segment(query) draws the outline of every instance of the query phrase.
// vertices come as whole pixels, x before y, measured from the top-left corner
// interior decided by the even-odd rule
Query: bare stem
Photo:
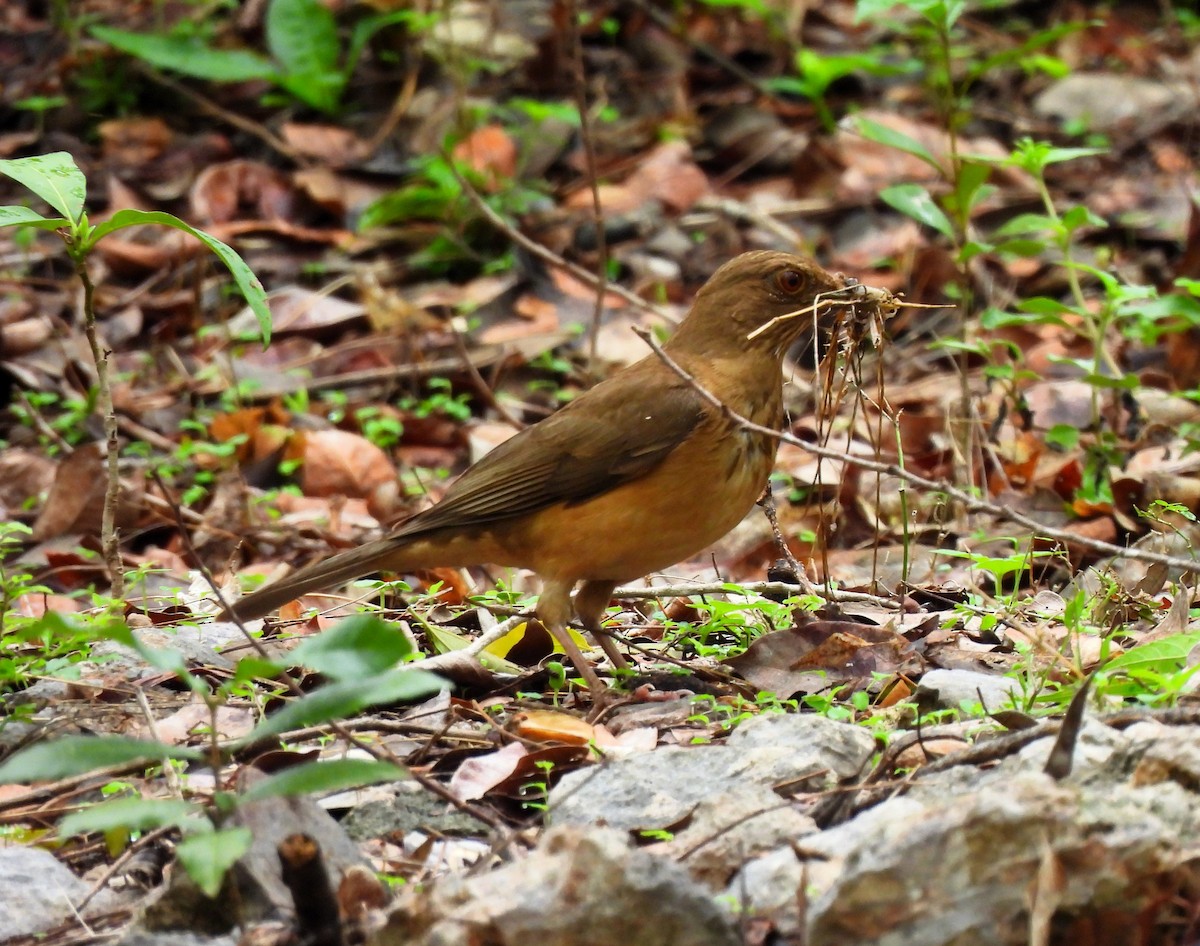
[[[595,229],[597,263],[596,302],[589,334],[589,360],[594,363],[597,356],[599,332],[603,313],[608,277],[607,273],[608,253],[603,212],[600,196],[596,156],[587,99],[586,78],[578,0],[570,0],[567,4],[567,15],[569,19],[572,67],[572,81],[580,123],[581,141],[584,153],[592,198],[593,212],[593,224]]]
[[[83,306],[85,331],[97,373],[97,406],[102,415],[106,444],[107,468],[107,483],[102,513],[101,542],[104,559],[110,574],[111,594],[116,600],[124,596],[124,568],[120,553],[119,535],[116,526],[116,513],[120,497],[118,424],[114,409],[108,371],[109,352],[101,346],[97,330],[94,306],[94,285],[88,272],[86,257],[74,257],[75,269],[84,289]]]

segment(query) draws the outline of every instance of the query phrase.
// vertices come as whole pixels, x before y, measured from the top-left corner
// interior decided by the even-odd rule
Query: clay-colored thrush
[[[466,471],[436,505],[411,517],[386,537],[309,566],[232,604],[231,613],[243,621],[261,616],[311,590],[333,586],[377,571],[406,572],[434,567],[463,567],[488,563],[532,569],[544,581],[536,614],[560,643],[595,695],[604,690],[599,678],[565,629],[572,613],[571,590],[582,581],[573,608],[585,628],[596,632],[614,587],[692,557],[719,539],[743,518],[764,492],[776,453],[777,440],[745,429],[695,390],[698,384],[738,415],[776,429],[783,423],[782,364],[786,349],[816,321],[821,326],[832,303],[852,300],[855,288],[808,259],[784,252],[748,252],[723,265],[699,291],[689,312],[663,350],[693,381],[688,380],[653,353],[584,393],[556,413],[512,437]],[[596,635],[615,666],[625,666],[624,659],[606,634]]]

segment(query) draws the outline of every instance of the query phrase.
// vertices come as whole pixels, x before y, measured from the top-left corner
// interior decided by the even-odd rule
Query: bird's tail
[[[439,561],[430,561],[429,541],[425,539],[408,540],[392,536],[345,551],[325,560],[311,564],[250,594],[231,605],[219,618],[247,621],[263,617],[283,605],[311,591],[334,587],[383,569],[402,571],[439,565]]]

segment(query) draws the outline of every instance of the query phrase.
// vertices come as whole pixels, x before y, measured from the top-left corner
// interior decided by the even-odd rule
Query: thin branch
[[[158,70],[143,63],[139,65],[140,71],[150,79],[192,102],[202,111],[259,139],[273,150],[299,165],[304,165],[304,158],[298,151],[260,124],[224,108],[187,86],[165,75]]]

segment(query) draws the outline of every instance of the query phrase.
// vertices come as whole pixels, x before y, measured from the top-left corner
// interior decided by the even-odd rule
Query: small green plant
[[[232,248],[208,234],[165,212],[128,209],[116,212],[107,221],[91,226],[84,208],[86,197],[86,179],[68,153],[56,153],[17,159],[0,160],[0,173],[20,183],[61,216],[46,216],[26,206],[0,206],[0,227],[20,226],[57,232],[62,238],[76,274],[83,286],[83,309],[85,330],[98,376],[94,402],[103,419],[108,455],[108,482],[104,506],[101,537],[106,563],[113,577],[113,598],[121,597],[123,572],[114,520],[120,486],[118,471],[118,433],[109,380],[108,359],[97,334],[94,301],[95,288],[88,271],[88,260],[100,239],[124,228],[146,224],[166,225],[194,236],[226,265],[258,320],[265,345],[269,338],[271,318],[262,286],[247,265]]]
[[[59,439],[69,445],[75,446],[88,438],[86,423],[94,412],[95,391],[86,398],[63,398],[57,392],[25,391],[10,406],[9,410],[18,422],[38,432],[38,442],[52,454],[59,452]]]
[[[365,406],[355,411],[355,418],[364,436],[372,443],[386,450],[399,444],[403,435],[404,425],[398,417],[383,412],[378,406]]]
[[[710,598],[695,602],[694,607],[705,619],[697,623],[679,622],[666,622],[667,637],[674,640],[674,646],[686,654],[722,659],[742,652],[755,640],[763,634],[789,625],[792,620],[792,608],[802,603],[796,599],[789,599],[781,603],[757,596],[749,597],[739,586],[730,584],[727,589],[731,596],[729,600]]]
[[[68,736],[22,749],[0,764],[0,785],[66,778],[117,765],[144,770],[166,765],[210,763],[217,771],[240,749],[276,738],[288,731],[352,715],[370,706],[418,699],[443,687],[443,680],[420,670],[397,671],[396,665],[406,658],[410,647],[404,636],[373,616],[346,619],[324,633],[308,638],[291,653],[288,665],[306,665],[332,682],[297,698],[261,722],[232,748],[218,746],[213,725],[207,750],[115,736]],[[107,799],[68,816],[57,826],[61,837],[97,831],[115,837],[161,827],[175,827],[183,837],[177,849],[179,860],[205,894],[215,898],[227,869],[248,849],[251,839],[248,829],[219,827],[240,804],[272,796],[334,791],[402,778],[406,770],[387,761],[344,758],[298,765],[275,773],[240,795],[218,789],[206,798],[155,800],[126,792],[124,783],[110,783]],[[174,673],[213,713],[235,692],[242,692],[256,680],[279,678],[285,666],[258,656],[241,658],[231,677],[213,692],[207,679],[191,673],[181,653],[149,647],[120,621],[111,623],[104,635],[137,652],[152,666]]]
[[[14,521],[0,522],[0,634],[8,629],[6,622],[11,618],[12,606],[15,601],[24,594],[49,590],[32,583],[32,576],[26,568],[9,564],[9,559],[20,552],[26,539],[31,535],[32,531],[27,525]]]
[[[974,567],[991,576],[994,588],[993,594],[999,598],[1009,595],[1015,595],[1020,587],[1022,577],[1028,575],[1036,561],[1051,558],[1060,553],[1049,550],[1022,550],[1016,539],[1008,539],[1014,548],[1012,554],[1005,556],[998,556],[959,550],[943,549],[938,551],[938,555],[965,559],[971,562]],[[1012,576],[1012,587],[1006,591],[1005,580]]]
[[[420,419],[439,414],[461,422],[471,419],[470,395],[465,393],[454,394],[451,382],[447,378],[433,377],[427,380],[426,385],[429,392],[424,398],[409,397],[401,398],[397,405]]]
[[[553,695],[554,705],[558,705],[559,699],[566,690],[569,682],[565,666],[560,660],[547,660],[544,665],[548,673],[547,685]]]
[[[270,0],[265,17],[265,36],[269,57],[250,50],[221,48],[216,45],[213,20],[182,19],[171,32],[160,34],[136,33],[98,25],[89,30],[95,38],[156,67],[212,82],[229,83],[257,80],[269,81],[307,105],[329,114],[338,110],[345,88],[368,42],[380,30],[400,23],[421,30],[430,22],[427,16],[407,9],[360,19],[348,44],[343,47],[334,15],[328,6],[318,0]]]
[[[528,781],[520,788],[521,804],[522,808],[529,811],[545,812],[548,808],[549,781],[556,763],[550,760],[537,760],[534,765],[542,774],[541,778]]]
[[[860,75],[889,76],[912,72],[920,67],[916,60],[900,64],[888,62],[886,51],[850,54],[823,54],[806,47],[795,52],[794,61],[797,75],[773,78],[765,83],[772,91],[800,96],[811,101],[824,130],[831,132],[836,128],[836,118],[827,100],[829,89],[839,80]]]
[[[32,572],[15,560],[32,531],[20,521],[0,522],[0,691],[22,688],[32,677],[50,675],[69,676],[69,666],[87,655],[90,642],[82,625],[52,612],[39,617],[29,616],[19,605],[22,599],[50,593],[50,589],[34,580]]]
[[[497,240],[493,226],[482,218],[474,204],[464,194],[460,178],[471,184],[492,210],[501,215],[519,215],[525,213],[544,197],[541,192],[530,186],[510,182],[491,193],[480,175],[465,163],[439,155],[422,155],[413,159],[409,182],[370,205],[359,220],[360,230],[402,226],[414,223],[437,223],[437,232],[431,239],[426,225],[412,229],[413,251],[408,259],[409,265],[435,273],[444,273],[459,264],[469,264],[486,272],[502,272],[512,267],[512,254],[507,244]],[[406,239],[402,231],[397,237]]]

